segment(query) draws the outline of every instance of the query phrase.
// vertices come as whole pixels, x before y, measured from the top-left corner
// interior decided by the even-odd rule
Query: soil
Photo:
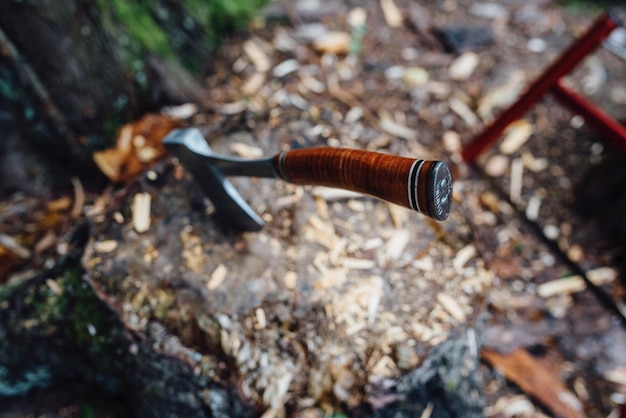
[[[599,15],[600,11],[541,0],[486,3],[456,0],[424,4],[395,0],[404,17],[397,28],[376,0],[344,2],[304,0],[271,7],[242,34],[225,40],[206,79],[210,99],[185,124],[201,129],[214,151],[246,157],[311,146],[340,146],[447,161],[453,172],[455,192],[451,217],[442,224],[374,198],[331,193],[325,188],[296,186],[268,179],[232,178],[237,190],[267,224],[261,232],[234,233],[215,216],[213,206],[176,159],[167,158],[126,185],[87,191],[74,219],[69,202],[50,220],[49,202],[77,201],[66,191],[31,187],[5,197],[1,220],[5,237],[32,237],[19,243],[33,252],[29,264],[14,262],[13,275],[54,260],[57,240],[77,218],[88,218],[95,227],[84,262],[89,275],[131,329],[143,333],[160,349],[189,361],[208,379],[236,386],[244,399],[267,416],[386,416],[385,411],[412,416],[462,416],[410,388],[425,378],[418,370],[427,363],[444,370],[448,360],[442,353],[460,351],[459,358],[476,351],[466,373],[458,378],[470,405],[486,416],[615,416],[626,401],[626,352],[625,305],[626,229],[622,214],[626,212],[626,158],[577,117],[546,96],[472,166],[461,161],[460,150]],[[617,119],[625,120],[626,78],[623,60],[601,48],[582,63],[566,80]],[[36,408],[14,399],[0,415],[78,416],[59,412],[85,409],[63,396],[35,393]],[[132,199],[141,192],[151,195],[150,228],[140,234],[133,225]],[[528,354],[528,369],[508,370],[493,352],[519,360],[519,349]],[[86,395],[86,403],[102,416],[124,416],[124,406],[107,408]],[[326,47],[313,44],[333,30],[350,34],[351,44],[334,37]],[[53,224],[50,246],[43,246],[43,223]],[[362,10],[367,14],[364,26],[349,23]],[[396,406],[409,398],[420,408],[413,410]],[[529,140],[502,148],[515,135]],[[599,285],[593,291],[583,280],[582,274]],[[550,289],[546,284],[561,279],[561,286]],[[551,398],[548,382],[559,389]],[[480,391],[480,401],[471,400],[474,390]],[[38,233],[23,234],[23,224]]]

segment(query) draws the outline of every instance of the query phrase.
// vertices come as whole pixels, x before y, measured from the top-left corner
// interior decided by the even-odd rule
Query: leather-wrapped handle
[[[312,148],[284,152],[274,156],[273,163],[277,176],[291,183],[305,185],[319,185],[345,189],[370,195],[414,210],[440,221],[447,219],[450,212],[452,197],[452,179],[448,165],[443,161],[421,160],[368,151],[337,148]]]

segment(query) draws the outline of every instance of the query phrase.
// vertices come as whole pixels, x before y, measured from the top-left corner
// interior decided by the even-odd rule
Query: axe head
[[[258,231],[263,228],[264,222],[250,207],[218,167],[209,164],[209,160],[201,157],[210,157],[215,155],[198,129],[177,129],[168,134],[163,143],[173,154],[177,156],[185,168],[192,176],[215,207],[215,217],[221,221],[227,229],[239,231]]]

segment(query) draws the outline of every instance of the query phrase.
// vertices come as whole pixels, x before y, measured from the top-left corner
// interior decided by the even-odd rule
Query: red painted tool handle
[[[370,195],[417,211],[437,220],[446,220],[450,211],[452,188],[452,181],[448,165],[441,161],[420,160],[361,150],[334,148],[312,148],[284,152],[274,157],[274,167],[278,176],[291,183],[305,185],[319,185],[345,189]]]

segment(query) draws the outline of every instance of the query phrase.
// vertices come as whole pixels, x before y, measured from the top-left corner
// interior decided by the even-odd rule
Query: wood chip
[[[325,84],[317,79],[311,75],[301,71],[300,74],[300,78],[304,87],[310,91],[314,93],[320,94],[324,92],[326,88]]]
[[[263,329],[267,327],[267,321],[265,311],[261,308],[257,308],[255,311],[255,315],[257,322],[257,328],[259,329]]]
[[[542,201],[539,196],[533,195],[529,200],[526,209],[525,214],[528,219],[532,221],[536,221],[539,217],[539,213]]]
[[[456,154],[460,153],[462,149],[461,137],[457,132],[453,131],[444,131],[442,138],[443,144],[446,150],[451,153]]]
[[[435,405],[431,402],[429,402],[424,410],[420,416],[420,418],[430,418],[434,409]]]
[[[494,110],[506,107],[514,102],[524,87],[525,75],[523,71],[519,70],[512,73],[504,84],[496,86],[488,90],[484,97],[478,102],[477,112],[481,119],[488,120],[492,118]]]
[[[251,159],[257,159],[263,157],[263,151],[261,148],[253,146],[240,142],[236,142],[230,145],[231,150],[240,157]]]
[[[402,77],[405,84],[410,88],[418,87],[423,85],[427,83],[430,77],[429,72],[425,69],[421,67],[411,67],[405,69]]]
[[[608,371],[604,374],[604,378],[608,381],[615,384],[626,387],[626,366],[622,366]]]
[[[31,255],[31,251],[25,247],[20,244],[17,240],[10,236],[2,233],[0,233],[0,245],[13,253],[19,257],[23,259],[28,259]]]
[[[511,161],[511,168],[510,191],[510,200],[514,203],[519,204],[523,200],[521,199],[523,183],[523,163],[520,158],[516,158]]]
[[[476,248],[473,244],[469,244],[458,251],[453,261],[453,268],[459,273],[471,258],[472,259],[476,254]]]
[[[58,296],[62,295],[63,291],[63,290],[56,281],[55,281],[51,279],[46,279],[46,283],[47,285],[52,291],[56,296]]]
[[[351,199],[359,199],[365,197],[362,194],[355,192],[347,190],[327,187],[321,186],[314,186],[311,192],[313,196],[318,197],[328,202]]]
[[[361,259],[345,257],[340,259],[339,262],[341,266],[350,270],[370,270],[374,268],[376,264],[374,260],[366,259]]]
[[[499,147],[500,151],[504,154],[509,155],[517,151],[522,145],[526,143],[534,131],[534,128],[528,121],[521,119],[510,124],[505,132],[505,136]]]
[[[505,174],[508,168],[510,163],[509,157],[502,155],[494,155],[488,160],[485,166],[485,172],[489,175],[493,177],[499,177]]]
[[[580,418],[584,416],[582,402],[563,385],[557,374],[546,367],[544,363],[539,362],[522,349],[518,349],[507,355],[483,348],[481,355],[495,369],[503,373],[505,377],[513,382],[528,395],[536,398],[556,416],[567,418]]]
[[[412,266],[420,270],[424,271],[429,272],[434,270],[434,263],[431,256],[426,256],[421,258],[420,258],[413,261]]]
[[[455,97],[451,97],[448,101],[451,110],[459,116],[468,126],[472,127],[478,125],[478,119],[472,110],[461,100]]]
[[[149,193],[138,193],[134,195],[131,209],[132,213],[132,224],[134,228],[138,233],[142,233],[148,231],[151,221],[151,197]]]
[[[199,110],[199,106],[194,103],[188,103],[174,106],[167,106],[162,109],[162,113],[170,117],[177,119],[188,119],[197,114]]]
[[[241,89],[241,93],[245,96],[251,96],[255,94],[265,85],[267,76],[265,72],[260,72],[260,71],[253,74],[242,84]]]
[[[252,40],[248,40],[244,42],[242,47],[244,52],[259,72],[265,72],[269,70],[271,66],[270,59],[261,46],[258,41]]]
[[[222,284],[225,279],[227,275],[228,271],[227,267],[223,264],[219,264],[216,268],[212,273],[206,286],[209,290],[213,290],[217,288]]]
[[[396,260],[400,258],[404,251],[410,239],[409,231],[404,229],[400,229],[395,231],[387,243],[386,248],[386,255],[388,259],[392,260]]]
[[[118,242],[115,240],[105,240],[103,241],[99,241],[95,243],[94,244],[94,251],[98,253],[110,253],[114,251],[118,246]]]
[[[444,293],[437,293],[437,301],[444,309],[447,312],[455,319],[460,322],[466,322],[466,315],[465,313],[457,301],[452,297]]]
[[[216,110],[223,114],[228,115],[235,115],[244,112],[247,108],[247,103],[242,100],[240,101],[223,104],[216,107]]]
[[[380,0],[380,6],[383,13],[384,18],[388,26],[392,28],[397,28],[403,26],[403,17],[401,12],[393,0]]]
[[[576,293],[585,289],[586,287],[585,283],[581,277],[576,276],[560,279],[540,284],[537,288],[537,294],[543,298],[547,298],[559,295]]]
[[[559,295],[576,293],[582,291],[586,288],[586,284],[581,276],[570,276],[572,277],[563,278],[540,284],[537,288],[537,294],[543,298],[547,298]],[[608,284],[614,281],[617,277],[617,273],[614,269],[607,267],[603,267],[588,271],[586,274],[590,281],[596,286],[600,286]]]
[[[326,34],[320,37],[313,42],[313,47],[317,52],[324,53],[329,53],[339,55],[344,55],[348,53],[350,45],[351,37],[349,33],[345,32],[334,31]]]
[[[84,189],[80,180],[76,177],[72,177],[71,182],[74,189],[74,203],[72,207],[71,214],[71,218],[76,219],[81,215],[85,202],[85,194]]]
[[[297,287],[298,276],[296,272],[290,271],[286,273],[283,281],[286,288],[290,290],[295,290]]]
[[[274,68],[272,72],[273,76],[277,78],[281,78],[298,70],[300,66],[299,62],[295,59],[287,59],[279,64]]]
[[[477,54],[473,52],[469,51],[464,53],[454,60],[450,66],[448,70],[449,75],[452,80],[461,81],[465,81],[469,79],[478,65],[479,63],[479,58]]]
[[[35,253],[39,254],[46,250],[50,248],[57,242],[58,238],[56,234],[52,230],[48,230],[42,238],[35,244],[34,251]]]
[[[412,141],[417,140],[418,136],[418,132],[417,131],[399,123],[393,120],[390,114],[382,110],[379,115],[379,120],[380,128],[384,131],[389,134],[403,139]]]

